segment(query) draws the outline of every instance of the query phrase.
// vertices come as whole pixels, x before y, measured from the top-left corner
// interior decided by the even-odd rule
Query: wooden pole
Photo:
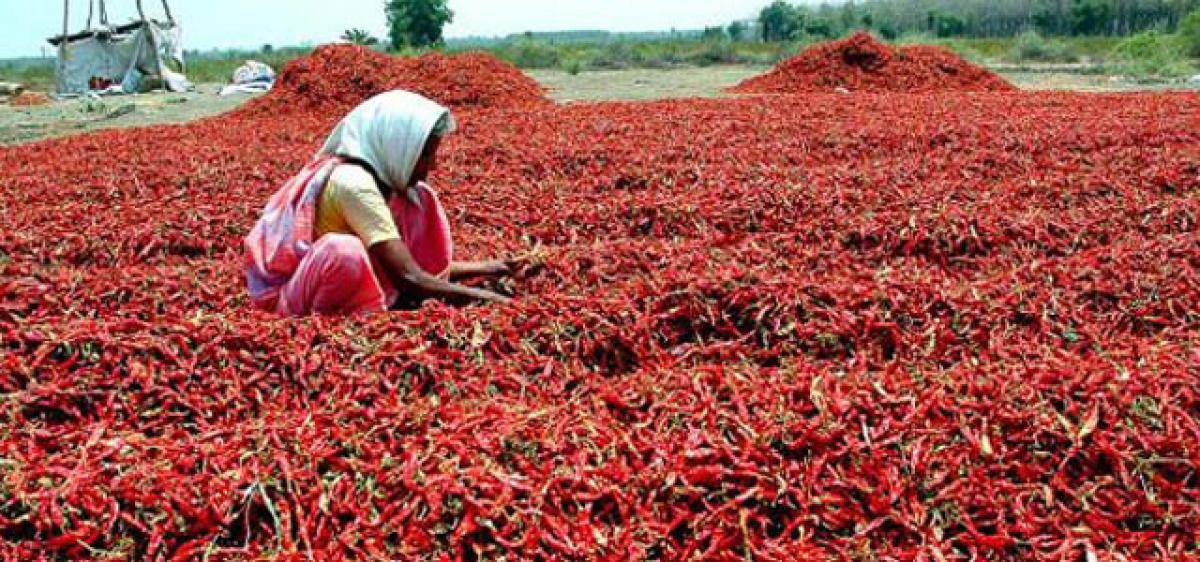
[[[93,16],[95,5],[95,0],[89,0],[89,7],[87,19],[86,29],[88,30],[92,29]]]
[[[168,21],[170,23],[173,25],[176,23],[168,3],[168,0],[162,0],[162,5]]]
[[[108,26],[109,22],[107,13],[106,0],[99,0],[99,6],[100,22],[102,26]]]
[[[63,32],[62,36],[63,40],[60,44],[60,53],[64,48],[69,31],[69,10],[70,0],[64,0],[63,21]]]
[[[143,4],[142,0],[137,0],[136,3],[138,13],[141,21],[144,22],[146,21],[145,12],[144,14]]]
[[[64,89],[65,83],[65,70],[69,29],[69,10],[70,0],[64,0],[63,21],[63,32],[59,46],[57,89],[61,94]]]

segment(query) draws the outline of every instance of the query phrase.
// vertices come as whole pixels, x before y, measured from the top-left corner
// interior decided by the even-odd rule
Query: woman
[[[251,298],[258,307],[287,316],[356,314],[384,311],[395,305],[400,297],[437,297],[449,300],[507,302],[506,298],[490,291],[455,284],[451,280],[474,276],[509,274],[509,267],[498,261],[465,263],[452,261],[452,242],[447,219],[436,193],[423,182],[437,166],[437,153],[442,137],[454,131],[455,123],[448,109],[415,93],[395,91],[378,95],[356,108],[337,126],[314,161],[275,194],[246,241],[246,271]]]

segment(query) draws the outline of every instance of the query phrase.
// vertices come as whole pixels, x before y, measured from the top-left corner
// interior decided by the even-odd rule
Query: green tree
[[[1188,15],[1179,23],[1178,35],[1189,56],[1200,57],[1200,10],[1195,10]]]
[[[345,31],[341,37],[341,40],[356,45],[370,46],[378,44],[379,40],[367,31],[362,29],[354,28]]]
[[[1032,15],[1032,24],[1036,31],[1048,35],[1062,32],[1060,18],[1052,11],[1048,9],[1044,9]]]
[[[944,38],[964,35],[966,29],[966,24],[961,18],[950,15],[938,15],[935,24],[935,33],[937,37]]]
[[[1106,32],[1110,22],[1113,18],[1112,9],[1108,3],[1095,0],[1076,0],[1071,10],[1072,34],[1077,35],[1098,35]]]
[[[413,47],[424,47],[441,43],[443,39],[443,28],[453,20],[453,12],[448,6],[447,0],[388,0],[385,6],[389,27],[389,36],[392,47],[398,49],[408,46]]]
[[[769,42],[776,41],[786,41],[798,38],[804,26],[804,19],[803,12],[783,0],[777,0],[770,5],[764,8],[760,13],[759,19],[764,40]]]
[[[925,33],[935,36],[1013,38],[1026,31],[1038,31],[1044,39],[1072,35],[1130,36],[1146,30],[1173,31],[1183,28],[1183,21],[1190,13],[1200,9],[1200,0],[856,0],[851,1],[815,0],[772,0],[760,13],[755,31],[746,33],[771,41],[793,40],[805,37],[822,38],[840,35],[858,28],[872,29],[888,39],[909,34]]]
[[[744,41],[747,28],[746,24],[740,21],[733,21],[727,28],[727,33],[733,41]]]

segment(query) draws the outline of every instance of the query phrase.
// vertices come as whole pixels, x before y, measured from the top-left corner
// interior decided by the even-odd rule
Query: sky
[[[623,31],[645,31],[700,28],[755,16],[770,0],[449,0],[456,16],[446,31],[447,37],[500,36],[528,31],[596,30]],[[173,13],[183,24],[186,49],[255,48],[267,43],[280,46],[333,42],[347,28],[365,28],[383,38],[386,26],[381,0],[168,0]],[[41,55],[46,38],[61,32],[63,0],[0,0],[0,58]],[[135,0],[106,0],[111,21],[123,22],[136,15]],[[71,31],[82,29],[87,17],[88,0],[71,0]],[[142,0],[151,17],[162,14],[161,0]]]

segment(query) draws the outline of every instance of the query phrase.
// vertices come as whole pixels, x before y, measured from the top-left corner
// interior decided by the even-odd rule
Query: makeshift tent
[[[57,92],[61,94],[79,94],[94,90],[113,90],[128,93],[139,91],[149,84],[180,92],[192,87],[182,72],[185,68],[183,57],[182,29],[171,13],[167,0],[162,1],[167,22],[146,18],[141,0],[137,0],[138,19],[128,24],[111,26],[108,20],[106,0],[89,0],[88,20],[84,31],[68,36],[71,0],[64,0],[63,34],[48,40],[59,49],[57,73]],[[99,27],[93,27],[91,23],[98,2],[99,11]],[[172,63],[180,72],[171,69]]]

